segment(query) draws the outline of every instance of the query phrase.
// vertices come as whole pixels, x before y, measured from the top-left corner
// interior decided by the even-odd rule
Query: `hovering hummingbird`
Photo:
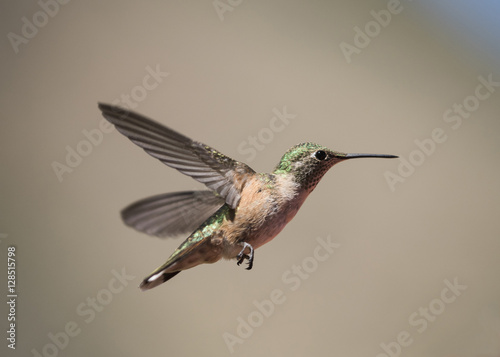
[[[244,260],[248,261],[248,271],[252,268],[254,260],[254,250],[273,239],[296,214],[307,197],[314,189],[325,173],[336,163],[353,158],[375,157],[382,158],[397,158],[393,155],[357,154],[340,153],[310,142],[295,145],[285,153],[272,173],[257,173],[246,164],[233,160],[207,145],[195,141],[148,118],[122,108],[100,103],[99,107],[105,118],[123,134],[153,157],[206,185],[210,190],[168,193],[145,198],[130,205],[120,212],[124,222],[137,230],[155,236],[164,237],[187,233],[192,233],[173,253],[166,262],[144,279],[140,285],[141,290],[151,289],[167,281],[182,271],[204,263],[214,263],[221,259],[237,259],[238,267]]]

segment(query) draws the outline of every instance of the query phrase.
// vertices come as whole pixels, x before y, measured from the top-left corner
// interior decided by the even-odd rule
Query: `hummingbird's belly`
[[[298,206],[295,210],[291,209],[285,214],[280,215],[276,215],[267,220],[263,226],[256,232],[245,239],[245,243],[246,242],[252,245],[254,249],[259,247],[265,244],[270,241],[278,235],[293,217],[294,217],[298,210]]]
[[[255,249],[267,243],[277,236],[296,214],[305,198],[298,195],[293,199],[286,202],[267,202],[264,207],[260,207],[263,213],[253,214],[244,210],[240,211],[236,218],[233,222],[234,226],[230,230],[234,235],[224,237],[225,242],[224,257],[230,259],[236,257],[241,250],[242,246],[241,243],[245,242],[251,245]]]

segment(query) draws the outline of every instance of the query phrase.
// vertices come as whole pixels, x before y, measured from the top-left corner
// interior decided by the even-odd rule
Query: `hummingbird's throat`
[[[308,192],[312,192],[322,178],[332,165],[319,167],[313,165],[303,164],[301,165],[303,166],[296,170],[295,175],[294,173],[295,180],[299,185],[302,189]]]

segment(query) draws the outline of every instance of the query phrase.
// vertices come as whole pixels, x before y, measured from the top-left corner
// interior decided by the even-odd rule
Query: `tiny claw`
[[[254,251],[253,247],[249,244],[245,242],[243,242],[243,247],[239,254],[238,254],[236,258],[238,259],[237,263],[238,267],[246,258],[248,261],[248,266],[245,270],[251,270],[253,266],[254,252]],[[245,254],[244,252],[247,247],[248,247],[250,251],[249,255]]]
[[[251,270],[253,266],[253,254],[251,258],[248,258],[248,268],[247,266],[246,270]]]
[[[237,264],[238,266],[242,264],[241,263],[245,260],[243,259],[249,259],[249,256],[245,254],[240,254],[242,253],[238,254],[237,258],[238,258]]]

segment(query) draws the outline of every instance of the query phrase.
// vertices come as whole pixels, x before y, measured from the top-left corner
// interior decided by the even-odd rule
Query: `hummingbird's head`
[[[290,174],[294,176],[296,182],[304,189],[311,192],[316,186],[326,172],[335,164],[342,161],[353,158],[373,157],[384,158],[395,158],[398,156],[388,155],[366,154],[350,154],[334,151],[317,144],[308,142],[300,144],[294,146],[285,153],[274,170],[274,174]]]

